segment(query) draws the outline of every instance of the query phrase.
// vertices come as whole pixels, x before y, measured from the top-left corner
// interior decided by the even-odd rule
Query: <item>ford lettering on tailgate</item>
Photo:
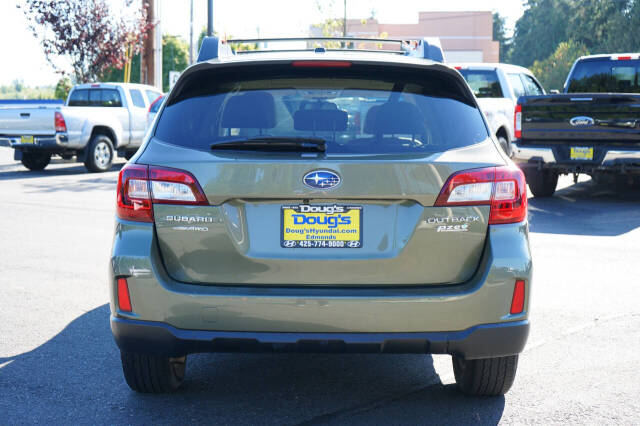
[[[287,248],[358,248],[362,246],[362,206],[328,205],[313,205],[304,204],[300,205],[286,205],[281,207],[281,246]]]

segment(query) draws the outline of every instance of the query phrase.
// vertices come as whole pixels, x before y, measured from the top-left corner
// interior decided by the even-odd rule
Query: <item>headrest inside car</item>
[[[276,126],[275,111],[275,104],[273,96],[268,92],[248,92],[231,97],[227,102],[222,117],[221,126],[225,128],[259,128],[263,129],[272,128]]]
[[[294,113],[294,126],[295,130],[308,131],[343,131],[347,129],[348,115],[346,111],[338,109],[309,109],[305,110],[299,110]]]
[[[367,113],[363,131],[368,134],[403,134],[418,135],[427,133],[424,123],[424,119],[419,110],[415,105],[405,102],[389,102],[381,105],[371,107]]]

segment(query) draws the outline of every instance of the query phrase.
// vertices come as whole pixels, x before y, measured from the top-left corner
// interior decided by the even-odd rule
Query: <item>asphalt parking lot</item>
[[[357,355],[207,354],[190,356],[185,384],[175,395],[139,395],[129,390],[121,374],[119,354],[111,335],[108,322],[107,267],[112,235],[116,179],[122,160],[108,174],[87,174],[82,164],[58,161],[43,172],[29,172],[12,159],[12,150],[0,146],[0,344],[0,416],[2,423],[105,424],[234,423],[264,424],[407,423],[466,424],[525,423],[640,424],[640,189],[595,184],[585,177],[577,184],[564,177],[553,199],[530,199],[531,240],[535,272],[529,345],[521,356],[516,384],[504,398],[474,398],[462,396],[456,390],[448,356],[405,355]]]

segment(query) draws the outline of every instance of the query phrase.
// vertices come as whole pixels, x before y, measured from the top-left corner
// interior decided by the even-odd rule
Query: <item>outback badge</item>
[[[310,188],[317,189],[329,189],[333,188],[337,186],[341,183],[341,178],[337,173],[327,170],[314,170],[304,175],[303,180],[304,185]]]

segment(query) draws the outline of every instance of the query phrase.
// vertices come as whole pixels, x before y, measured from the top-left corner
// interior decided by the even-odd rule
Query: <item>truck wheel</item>
[[[177,358],[173,358],[140,354],[121,351],[121,359],[124,376],[127,383],[132,390],[142,393],[166,393],[175,391],[182,383],[184,379],[186,367],[186,357]]]
[[[35,171],[39,171],[44,169],[50,162],[51,158],[51,154],[37,153],[29,153],[23,152],[21,161],[24,166],[30,170]]]
[[[460,357],[452,356],[453,368],[456,382],[460,390],[467,394],[477,396],[493,396],[504,395],[511,387],[514,381],[516,373],[518,360],[518,355],[511,356],[471,360],[466,360]]]
[[[537,197],[550,197],[554,194],[557,184],[558,178],[558,174],[549,170],[534,170],[528,172],[526,175],[527,182],[532,193]]]
[[[500,135],[496,137],[500,145],[509,158],[512,158],[513,154],[511,149],[511,145],[507,139],[504,136]]]
[[[96,134],[91,139],[87,147],[87,152],[86,159],[84,163],[86,168],[91,172],[104,172],[110,169],[113,161],[114,153],[113,143],[108,136],[101,134]]]

